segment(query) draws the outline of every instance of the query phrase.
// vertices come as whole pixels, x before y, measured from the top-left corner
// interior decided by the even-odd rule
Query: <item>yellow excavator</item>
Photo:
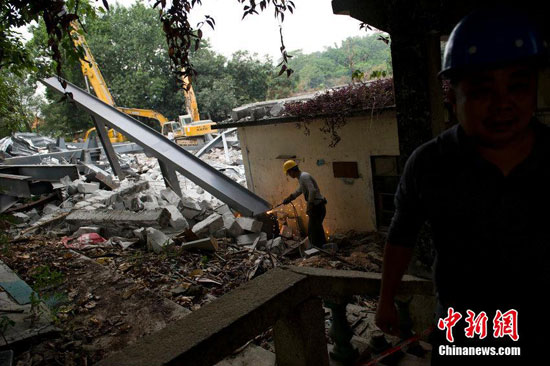
[[[206,142],[206,137],[213,133],[217,133],[217,130],[211,128],[214,123],[210,120],[200,120],[196,97],[189,78],[185,77],[183,81],[188,88],[184,88],[185,103],[188,114],[178,118],[178,121],[170,121],[160,113],[149,109],[144,109],[120,107],[115,108],[131,116],[145,117],[158,122],[153,127],[165,136],[173,138],[178,144],[186,146],[200,145],[202,143]],[[98,98],[111,106],[115,106],[114,100],[108,88],[99,68],[83,35],[81,34],[77,23],[73,21],[73,42],[77,47],[81,46],[85,54],[85,60],[80,60],[82,72],[85,78],[86,85],[89,91],[90,84]],[[113,129],[108,129],[108,135],[111,142],[122,142],[127,141],[125,137]],[[96,133],[94,128],[90,128],[85,135],[85,141]]]
[[[179,122],[183,129],[183,134],[186,139],[177,139],[178,144],[186,146],[197,145],[206,142],[205,137],[212,133],[217,133],[217,130],[211,128],[215,123],[210,120],[200,120],[200,115],[198,110],[198,106],[194,91],[189,76],[185,76],[182,78],[183,84],[183,89],[187,114],[179,117]]]
[[[114,100],[108,88],[99,68],[83,35],[79,31],[78,23],[72,22],[73,30],[72,34],[74,45],[83,47],[85,59],[80,61],[82,70],[88,90],[92,87],[97,97],[104,102],[112,106],[115,106]],[[119,110],[129,115],[149,118],[156,121],[153,127],[166,136],[170,136],[170,132],[174,138],[183,136],[183,131],[178,123],[170,121],[160,113],[152,110],[135,108],[115,107]],[[128,140],[122,134],[112,129],[108,129],[108,135],[111,142],[123,142]],[[92,136],[96,134],[95,128],[91,128],[86,133],[84,139],[86,141]]]

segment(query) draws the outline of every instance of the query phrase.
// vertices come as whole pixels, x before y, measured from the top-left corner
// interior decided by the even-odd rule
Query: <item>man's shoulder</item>
[[[299,178],[302,179],[310,179],[312,177],[310,173],[303,171],[302,171]]]
[[[437,136],[416,148],[411,155],[409,159],[414,165],[429,166],[437,163],[446,158],[450,158],[458,155],[460,146],[458,140],[458,125],[455,125]]]

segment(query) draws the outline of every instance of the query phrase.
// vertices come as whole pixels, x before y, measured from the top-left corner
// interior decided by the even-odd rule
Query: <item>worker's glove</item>
[[[292,200],[290,196],[288,197],[283,200],[283,204],[285,204],[285,205],[290,203]]]

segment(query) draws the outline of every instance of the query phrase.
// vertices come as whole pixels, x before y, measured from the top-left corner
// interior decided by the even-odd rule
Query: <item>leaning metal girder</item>
[[[143,146],[144,150],[165,163],[169,167],[174,169],[216,197],[244,215],[250,216],[260,214],[272,208],[268,202],[229,178],[151,128],[110,106],[68,82],[65,90],[57,77],[51,77],[41,81],[46,85],[61,93],[67,93],[79,105],[95,117],[100,119],[108,126],[113,128],[122,133],[133,141]]]

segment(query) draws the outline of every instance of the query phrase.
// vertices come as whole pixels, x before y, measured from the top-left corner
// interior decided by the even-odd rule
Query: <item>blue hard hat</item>
[[[547,54],[547,44],[528,17],[520,12],[506,8],[501,9],[488,9],[475,11],[462,19],[454,28],[448,40],[445,50],[442,70],[439,76],[449,76],[456,72],[485,68],[507,63],[535,58],[544,58]]]

